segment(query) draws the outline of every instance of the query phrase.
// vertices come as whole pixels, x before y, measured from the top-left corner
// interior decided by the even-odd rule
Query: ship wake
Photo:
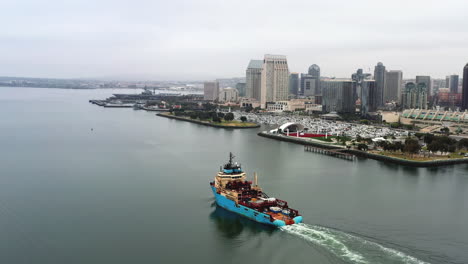
[[[309,225],[301,223],[282,227],[281,230],[293,235],[300,237],[311,243],[322,247],[345,262],[352,263],[394,263],[417,264],[425,264],[427,263],[400,251],[386,247],[375,242],[370,241],[357,236],[353,235],[337,230],[315,225]]]

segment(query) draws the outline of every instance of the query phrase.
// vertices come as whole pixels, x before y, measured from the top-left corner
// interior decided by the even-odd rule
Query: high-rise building
[[[246,97],[249,98],[253,98],[259,101],[260,101],[261,95],[261,81],[262,71],[263,61],[261,60],[251,60],[247,68],[246,73]]]
[[[420,83],[416,84],[413,82],[408,82],[405,86],[405,90],[403,94],[402,103],[403,107],[407,109],[413,108],[422,109],[427,109],[427,92],[425,83]]]
[[[314,64],[310,66],[308,70],[308,74],[311,78],[315,79],[315,88],[312,95],[321,95],[320,80],[320,67],[316,64]]]
[[[462,108],[463,110],[467,110],[468,108],[468,63],[467,63],[464,68],[463,71],[463,75],[462,94]]]
[[[458,93],[459,76],[457,75],[449,75],[451,76],[447,76],[446,80],[448,80],[447,87],[448,88],[449,88],[451,93]]]
[[[356,108],[356,102],[353,97],[355,81],[354,83],[351,79],[328,79],[326,80],[321,80],[320,84],[322,88],[322,111],[326,113],[332,112],[345,113],[354,113]]]
[[[240,83],[237,83],[235,88],[238,90],[238,95],[241,97],[245,97],[246,95],[246,83],[242,82],[238,82]]]
[[[204,100],[214,101],[218,99],[219,93],[219,82],[217,81],[208,81],[204,82]]]
[[[361,82],[361,116],[366,116],[371,112],[375,112],[377,109],[376,82],[377,81],[373,80],[366,79]]]
[[[291,73],[289,77],[289,94],[291,94],[297,96],[299,91],[299,74],[297,73]]]
[[[301,91],[302,95],[307,96],[311,96],[315,95],[315,91],[317,86],[317,79],[308,74],[301,74],[301,81],[300,79],[301,87]]]
[[[223,89],[222,89],[219,95],[219,101],[222,102],[237,102],[238,100],[238,94],[239,94],[238,90],[230,87],[228,87]]]
[[[358,97],[361,101],[361,115],[364,116],[368,115],[369,112],[374,112],[377,108],[376,101],[377,101],[375,89],[375,81],[368,78],[372,75],[368,73],[364,73],[362,69],[358,69],[356,73],[352,74],[352,80],[355,81],[354,93],[353,97],[355,101]]]
[[[356,100],[362,96],[361,94],[362,90],[361,83],[362,83],[364,79],[366,79],[370,78],[371,74],[367,73],[364,73],[362,69],[358,69],[356,73],[352,74],[352,80],[356,83],[355,86],[355,91],[354,95],[355,97],[354,99]]]
[[[389,102],[394,101],[399,103],[401,102],[402,84],[402,71],[396,70],[393,70],[386,72],[385,82],[384,95],[384,102]]]
[[[432,92],[432,81],[430,76],[416,76],[416,85],[421,84],[419,83],[424,83],[426,88],[427,95],[430,96],[431,96]]]
[[[265,108],[267,102],[283,101],[288,99],[289,89],[289,71],[286,56],[282,55],[276,55],[266,54],[263,61],[262,73],[261,82],[261,91],[260,102],[263,108]]]
[[[383,106],[384,102],[384,92],[385,86],[386,68],[383,64],[382,62],[378,62],[374,70],[375,90],[375,103],[377,107]]]

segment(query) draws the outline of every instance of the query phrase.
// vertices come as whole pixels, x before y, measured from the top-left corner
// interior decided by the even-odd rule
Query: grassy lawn
[[[216,125],[226,126],[231,127],[245,127],[254,126],[258,125],[256,123],[246,122],[242,122],[238,120],[227,121],[223,120],[221,121],[223,122],[214,122],[210,119],[191,119],[190,116],[177,116],[175,117],[183,118],[189,120],[202,121],[200,122],[208,123]],[[166,113],[169,115],[176,116],[170,113]]]
[[[327,138],[323,137],[318,137],[312,138],[310,139],[314,139],[326,142],[332,142],[332,138],[336,138],[336,136],[328,136]]]
[[[257,124],[248,122],[243,122],[235,120],[229,121],[224,121],[224,120],[221,122],[215,122],[209,121],[210,123],[218,125],[226,126],[239,127],[254,126]]]

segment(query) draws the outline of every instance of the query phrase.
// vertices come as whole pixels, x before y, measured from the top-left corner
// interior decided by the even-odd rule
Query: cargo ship
[[[260,223],[277,227],[301,223],[303,219],[297,210],[288,207],[288,203],[282,200],[270,197],[258,186],[258,179],[256,174],[254,174],[254,182],[247,180],[245,172],[242,170],[241,165],[233,161],[234,157],[232,153],[229,154],[229,162],[220,167],[220,170],[215,177],[215,180],[210,183],[217,205],[223,208]]]

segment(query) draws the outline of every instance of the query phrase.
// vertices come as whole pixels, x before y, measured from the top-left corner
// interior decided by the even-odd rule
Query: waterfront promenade
[[[468,158],[438,159],[427,161],[420,161],[405,159],[372,153],[356,149],[347,148],[336,144],[323,143],[318,140],[296,137],[292,137],[284,135],[278,134],[274,134],[264,131],[258,133],[258,137],[259,136],[276,140],[299,144],[307,146],[311,146],[319,148],[330,151],[335,151],[339,150],[339,152],[344,153],[355,155],[361,157],[377,160],[379,161],[393,163],[407,166],[416,167],[433,167],[450,165],[459,164],[468,164]]]

